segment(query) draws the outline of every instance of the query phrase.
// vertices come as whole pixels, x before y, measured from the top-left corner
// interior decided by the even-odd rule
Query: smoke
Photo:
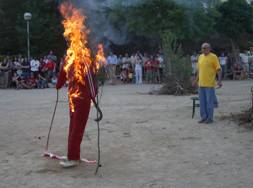
[[[112,43],[119,45],[127,44],[130,40],[128,35],[127,28],[126,24],[121,26],[121,27],[116,29],[109,21],[106,13],[108,10],[118,6],[123,7],[128,7],[144,3],[148,0],[77,0],[76,3],[79,7],[83,8],[85,13],[88,18],[88,27],[92,30],[90,35],[92,39],[91,42],[93,46],[98,43],[102,42],[108,46]],[[212,1],[216,0],[174,0],[175,2],[192,8],[198,5]]]
[[[113,43],[118,45],[122,45],[128,42],[129,42],[129,38],[126,25],[122,25],[121,27],[116,29],[110,22],[107,17],[107,14],[106,14],[109,9],[112,9],[117,6],[126,7],[135,5],[144,1],[138,0],[79,0],[77,3],[79,7],[83,8],[86,15],[88,19],[87,20],[88,26],[91,30],[91,34],[90,35],[92,39],[91,44],[93,46],[98,43],[102,42],[109,47],[110,43]]]

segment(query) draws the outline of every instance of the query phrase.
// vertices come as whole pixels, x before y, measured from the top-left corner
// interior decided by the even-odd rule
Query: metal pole
[[[29,20],[27,20],[27,53],[28,61],[30,61],[30,38],[29,25]]]

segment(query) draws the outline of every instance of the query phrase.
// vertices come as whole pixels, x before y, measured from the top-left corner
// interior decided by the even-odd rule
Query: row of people
[[[20,56],[12,59],[7,57],[1,62],[0,63],[0,87],[5,88],[13,87],[22,88],[28,88],[33,87],[34,84],[30,84],[32,79],[38,80],[38,84],[36,81],[36,86],[40,87],[38,88],[44,87],[48,87],[48,83],[49,85],[52,81],[52,79],[56,74],[57,70],[56,69],[56,60],[57,60],[56,56],[54,56],[52,50],[48,55],[43,58],[33,58],[29,61],[28,62],[27,58],[23,58]]]
[[[164,64],[163,56],[161,54],[151,55],[147,55],[146,52],[143,56],[140,52],[133,53],[130,57],[127,52],[124,56],[120,55],[118,56],[110,52],[109,56],[107,58],[106,67],[108,74],[110,84],[111,83],[115,82],[116,78],[120,78],[123,83],[129,83],[135,81],[136,84],[142,84],[143,80],[143,78],[146,83],[160,83],[162,80],[162,76],[163,72]]]
[[[225,78],[238,79],[242,79],[248,77],[250,77],[253,73],[253,47],[250,47],[250,49],[240,53],[238,51],[239,56],[236,58],[231,54],[221,53],[220,57],[219,55],[219,60],[222,70],[222,77]],[[196,73],[196,66],[198,59],[199,54],[195,53],[191,56],[192,71],[192,75]]]

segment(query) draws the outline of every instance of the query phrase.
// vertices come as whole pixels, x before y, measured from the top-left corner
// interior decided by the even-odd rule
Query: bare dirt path
[[[221,107],[215,112],[215,123],[211,125],[198,125],[198,113],[195,118],[191,119],[191,104],[190,96],[181,97],[145,95],[152,86],[144,85],[139,87],[132,85],[105,86],[102,101],[102,108],[104,112],[104,118],[101,124],[102,167],[98,176],[94,176],[95,165],[82,164],[77,168],[66,170],[60,168],[57,161],[45,159],[41,157],[44,147],[55,100],[55,89],[37,90],[0,90],[0,188],[14,187],[23,188],[54,188],[58,187],[117,188],[209,188],[252,188],[253,182],[253,132],[237,126],[236,124],[227,120],[222,120],[222,116],[241,111],[246,105],[250,105],[250,89],[253,85],[252,81],[229,81],[224,83],[224,87],[217,91]],[[57,112],[50,145],[50,149],[60,154],[65,154],[68,128],[68,109],[66,89],[60,92],[60,102]],[[93,108],[82,147],[83,156],[94,160],[97,154],[96,146],[97,132],[96,125],[93,120],[96,114]]]

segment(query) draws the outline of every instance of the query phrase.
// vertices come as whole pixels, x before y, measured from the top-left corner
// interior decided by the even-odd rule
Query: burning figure
[[[102,57],[103,53],[103,50],[100,44],[98,54],[94,63],[91,58],[91,53],[89,48],[87,48],[87,37],[89,30],[85,27],[84,23],[86,18],[85,17],[80,10],[77,9],[72,5],[68,3],[61,4],[60,11],[64,18],[63,24],[65,31],[64,36],[68,42],[69,46],[65,60],[65,62],[60,71],[56,88],[58,91],[68,80],[68,89],[70,121],[68,140],[68,151],[67,160],[61,161],[60,165],[64,167],[72,167],[78,165],[80,160],[80,147],[89,114],[91,101],[95,102],[95,107],[97,107],[95,100],[97,93],[97,89],[94,82],[94,76],[99,69],[104,58]]]

